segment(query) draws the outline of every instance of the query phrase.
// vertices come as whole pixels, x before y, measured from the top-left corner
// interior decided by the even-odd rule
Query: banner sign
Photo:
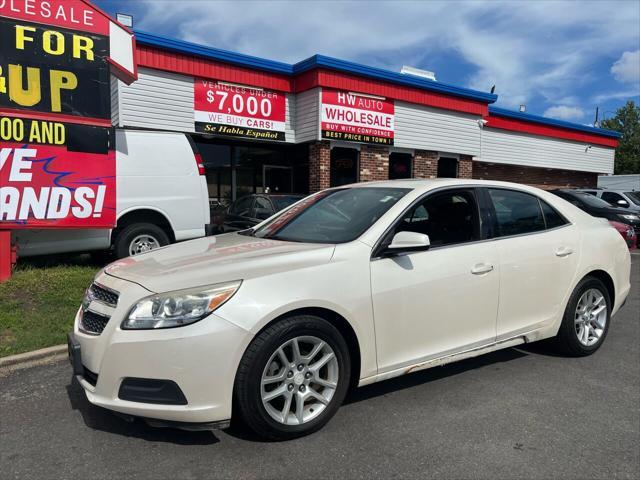
[[[327,139],[386,145],[393,145],[394,139],[394,117],[395,109],[393,101],[381,98],[355,94],[348,92],[323,89],[321,93],[321,137]]]
[[[87,2],[82,0],[0,0],[0,16],[23,21],[33,22],[102,35],[109,35],[110,23],[109,18],[98,11]]]
[[[256,139],[285,141],[285,95],[281,93],[248,87],[231,85],[209,80],[195,78],[194,93],[195,128],[197,132],[221,135]]]
[[[0,18],[0,109],[23,110],[48,114],[61,114],[102,119],[110,123],[111,118],[110,103],[110,85],[109,40],[107,36],[94,33],[80,33],[65,29],[5,18]],[[0,5],[7,4],[9,0],[0,0]],[[40,2],[40,8],[47,2]]]
[[[33,228],[87,228],[110,227],[115,225],[116,209],[115,152],[109,149],[111,129],[107,128],[0,116],[0,229]]]

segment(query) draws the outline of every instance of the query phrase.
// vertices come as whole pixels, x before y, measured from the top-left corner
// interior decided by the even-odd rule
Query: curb
[[[8,369],[11,370],[23,368],[30,366],[34,366],[67,357],[67,344],[63,344],[32,351],[0,358],[0,370]]]

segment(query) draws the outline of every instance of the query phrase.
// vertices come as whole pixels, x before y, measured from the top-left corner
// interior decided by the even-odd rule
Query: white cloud
[[[640,49],[633,52],[629,51],[625,51],[622,55],[611,67],[611,72],[618,81],[622,82],[635,84],[640,83]]]
[[[634,97],[640,96],[640,91],[636,90],[624,90],[622,91],[616,91],[604,93],[596,95],[592,98],[593,103],[598,104],[605,102],[609,100],[621,100],[634,99]]]
[[[185,40],[286,62],[296,62],[317,53],[375,65],[398,71],[404,63],[427,69],[433,68],[433,58],[455,52],[472,67],[470,76],[450,82],[486,91],[495,83],[501,106],[513,107],[527,102],[536,95],[542,95],[550,104],[561,105],[564,97],[575,95],[576,89],[593,82],[595,59],[616,56],[640,42],[640,13],[635,2],[580,2],[418,1],[371,2],[347,1],[253,1],[211,2],[183,0],[178,7],[168,9],[172,3],[156,0],[147,0],[135,5],[142,10],[136,17],[142,30],[153,32],[173,32]],[[444,76],[436,70],[437,79]]]
[[[583,109],[579,107],[563,105],[557,105],[549,108],[545,111],[543,115],[547,117],[570,121],[574,121],[582,119],[584,117],[585,113]]]

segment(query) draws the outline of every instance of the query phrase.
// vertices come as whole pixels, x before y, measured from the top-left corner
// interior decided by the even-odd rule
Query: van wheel
[[[149,251],[169,244],[170,240],[168,236],[159,226],[148,223],[138,223],[127,226],[118,233],[114,242],[114,247],[116,258],[122,258],[135,255]]]
[[[347,344],[337,329],[324,319],[311,315],[296,315],[282,320],[267,328],[254,339],[247,349],[238,368],[234,390],[235,402],[241,418],[255,433],[264,438],[274,440],[286,440],[309,434],[323,427],[336,412],[343,401],[348,389],[350,377],[350,359]]]

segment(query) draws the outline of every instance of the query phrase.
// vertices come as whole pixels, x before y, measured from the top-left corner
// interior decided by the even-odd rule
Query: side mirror
[[[630,204],[626,201],[622,199],[621,199],[617,201],[617,204],[622,207],[628,207],[629,205]]]
[[[407,231],[403,231],[395,234],[390,245],[389,243],[386,251],[390,254],[417,251],[421,251],[429,249],[430,245],[429,235]]]

